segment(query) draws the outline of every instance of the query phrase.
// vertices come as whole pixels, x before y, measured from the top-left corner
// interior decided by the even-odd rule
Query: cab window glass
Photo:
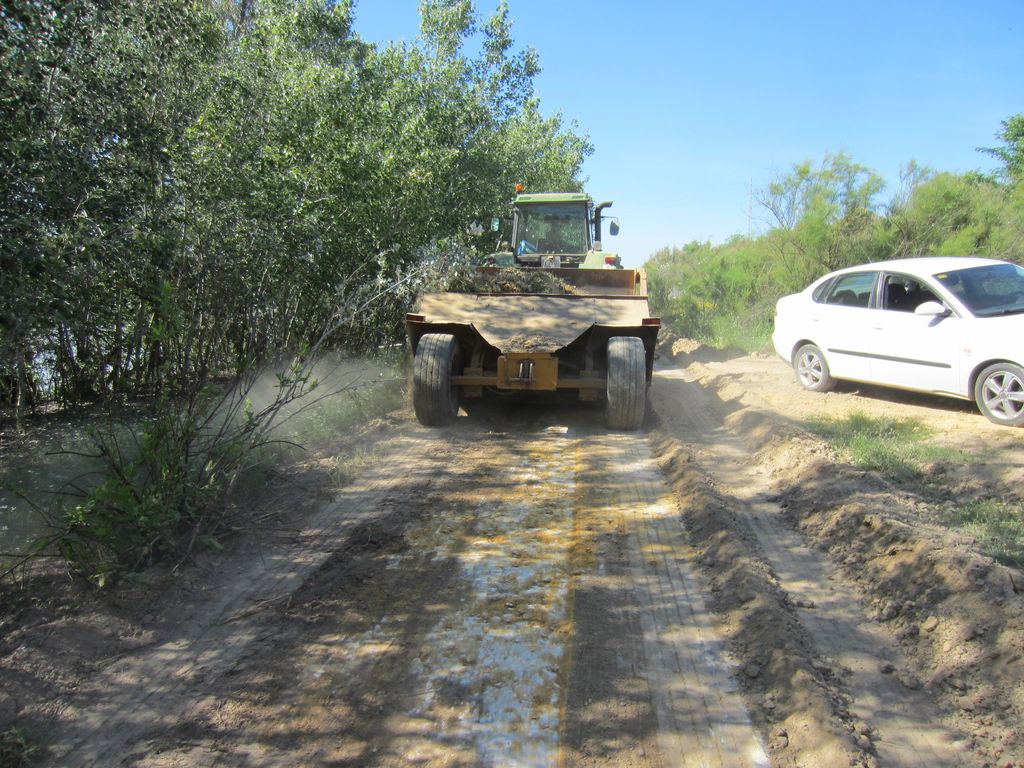
[[[825,303],[830,304],[865,308],[870,305],[871,297],[878,272],[858,272],[839,276],[833,283],[825,299]]]
[[[519,255],[539,253],[582,254],[587,251],[587,236],[588,214],[586,206],[581,203],[526,204],[520,208],[515,251]]]

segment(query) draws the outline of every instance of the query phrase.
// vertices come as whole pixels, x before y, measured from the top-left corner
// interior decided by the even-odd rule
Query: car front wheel
[[[834,388],[835,382],[831,375],[829,367],[821,350],[815,344],[805,344],[798,349],[794,357],[793,365],[800,383],[805,389],[817,392],[825,392]]]
[[[981,412],[991,421],[997,424],[1019,427],[1024,425],[1024,369],[1012,363],[996,363],[984,369],[979,376],[975,384],[974,393],[975,400]]]

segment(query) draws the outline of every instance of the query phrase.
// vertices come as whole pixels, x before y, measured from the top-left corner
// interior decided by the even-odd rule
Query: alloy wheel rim
[[[1005,420],[1012,420],[1024,413],[1024,382],[1014,374],[1006,371],[1000,371],[988,377],[983,385],[983,398],[987,409],[998,418]]]
[[[821,362],[816,355],[806,353],[800,357],[799,374],[802,381],[808,385],[815,385],[821,382],[822,376]]]

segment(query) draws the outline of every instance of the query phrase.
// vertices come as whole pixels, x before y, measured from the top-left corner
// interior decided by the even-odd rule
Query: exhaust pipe
[[[601,249],[602,228],[601,224],[602,220],[602,213],[604,209],[613,206],[613,201],[606,201],[600,203],[595,207],[593,219],[594,239],[594,246],[597,251]]]

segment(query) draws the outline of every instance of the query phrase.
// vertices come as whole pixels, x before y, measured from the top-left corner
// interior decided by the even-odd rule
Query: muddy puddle
[[[551,427],[538,439],[531,441],[528,460],[508,469],[500,495],[479,500],[472,529],[463,533],[464,543],[433,521],[406,533],[414,548],[458,561],[460,579],[468,585],[463,602],[448,613],[426,634],[422,654],[413,662],[413,671],[423,682],[423,690],[408,714],[440,722],[440,739],[471,746],[485,765],[501,764],[510,755],[525,765],[551,765],[558,750],[559,712],[563,695],[560,674],[569,641],[568,591],[575,487],[575,454],[567,427]]]

